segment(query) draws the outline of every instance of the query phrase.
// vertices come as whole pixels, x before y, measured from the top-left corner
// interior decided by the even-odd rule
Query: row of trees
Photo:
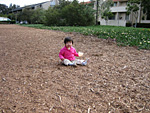
[[[79,4],[77,0],[75,0],[72,2],[64,0],[62,0],[60,5],[56,6],[55,5],[52,9],[51,6],[48,10],[44,10],[40,8],[35,10],[29,10],[31,9],[27,7],[23,9],[23,11],[16,14],[8,14],[8,17],[13,20],[20,21],[27,21],[29,23],[33,24],[40,23],[44,23],[46,25],[56,25],[60,26],[64,25],[69,26],[84,26],[91,25],[95,24],[95,10],[90,6],[82,4]]]
[[[129,0],[127,6],[127,10],[129,15],[131,12],[136,19],[135,28],[137,26],[137,22],[138,16],[140,16],[142,11],[144,13],[146,14],[148,18],[146,18],[150,20],[150,0]]]
[[[46,12],[46,23],[44,24],[49,25],[59,25],[57,26],[61,25],[74,26],[82,26],[91,25],[95,24],[95,12],[92,7],[88,6],[89,5],[80,4],[75,0],[73,2],[65,1],[66,0],[62,1],[60,5],[58,6],[53,7],[55,8],[49,8]]]
[[[45,10],[40,9],[32,10],[28,10],[28,8],[26,8],[21,12],[17,14],[9,14],[7,13],[14,9],[20,7],[17,5],[13,5],[11,4],[8,8],[6,5],[0,4],[0,13],[1,15],[8,14],[7,16],[11,19],[19,21],[28,21],[28,22],[33,24],[38,23],[43,23],[47,25],[68,25],[72,26],[73,25],[77,26],[82,26],[95,24],[95,13],[96,15],[96,20],[98,20],[98,15],[100,14],[102,18],[106,20],[106,23],[113,15],[110,9],[110,8],[113,4],[113,1],[111,0],[97,0],[97,11],[93,10],[94,3],[83,5],[85,4],[80,4],[75,0],[72,2],[71,2],[64,0],[60,0],[60,5],[56,6],[45,11]],[[129,0],[128,3],[127,7],[128,13],[132,13],[131,12],[136,16],[138,15],[138,11],[141,10],[143,10],[150,18],[150,0]],[[140,10],[140,6],[142,7]]]
[[[19,8],[17,7],[21,7],[18,5],[12,4],[14,5],[10,4],[9,8],[8,6],[4,4],[0,4],[0,15],[7,16],[8,13],[14,9]]]

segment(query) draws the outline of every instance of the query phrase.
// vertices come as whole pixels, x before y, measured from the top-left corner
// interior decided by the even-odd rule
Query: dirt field
[[[138,50],[132,47],[118,47],[115,43],[102,39],[90,36],[85,36],[74,33],[66,33],[57,31],[43,30],[19,26],[17,25],[0,25],[0,113],[130,113],[150,113],[150,50]],[[86,66],[80,66],[74,67],[62,65],[58,56],[60,50],[64,45],[63,41],[66,36],[71,36],[74,40],[74,46],[76,50],[84,52],[84,56],[80,59],[90,58],[90,63]]]

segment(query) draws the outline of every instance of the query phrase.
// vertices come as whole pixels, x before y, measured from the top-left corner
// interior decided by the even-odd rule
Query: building
[[[33,10],[38,8],[42,8],[42,9],[46,10],[50,7],[54,7],[54,6],[59,4],[58,0],[51,0],[49,1],[48,1],[36,4],[24,6],[25,7],[20,7],[15,9],[10,12],[11,13],[16,13],[20,12],[24,9],[26,8],[29,9],[33,9]]]
[[[106,22],[103,18],[102,20],[101,15],[99,15],[99,20],[101,25],[105,25],[120,26],[126,26],[127,23],[132,23],[130,24],[136,23],[136,19],[133,13],[129,14],[131,15],[127,14],[127,4],[128,0],[113,0],[113,2],[114,2],[112,7],[110,9],[113,14],[113,17],[112,18],[108,18],[110,19]],[[141,7],[139,5],[139,9],[140,9],[138,12],[137,23],[150,23],[150,20],[147,20],[148,18],[143,12]],[[100,0],[100,5],[101,5],[103,1],[106,1],[104,0]],[[95,7],[96,10],[96,2],[94,7]]]
[[[128,0],[113,0],[114,3],[112,8],[111,6],[111,9],[110,9],[114,16],[113,17],[109,19],[108,23],[109,25],[120,26],[126,26],[126,23],[130,23],[130,19],[131,19],[130,15],[127,14],[127,8],[126,10]],[[105,25],[106,21],[105,23],[105,20],[102,20],[101,24]]]

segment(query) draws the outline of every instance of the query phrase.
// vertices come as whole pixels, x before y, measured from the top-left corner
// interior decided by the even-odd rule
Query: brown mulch
[[[0,113],[130,113],[128,112],[135,113],[150,113],[150,50],[138,50],[132,47],[119,47],[113,42],[90,36],[85,36],[73,33],[68,33],[46,30],[24,27],[17,25],[0,25]],[[83,59],[90,58],[90,63],[86,66],[80,66],[74,67],[62,65],[58,56],[60,49],[64,46],[63,41],[66,36],[71,36],[74,40],[74,46],[77,51],[84,52],[84,56],[79,59]]]

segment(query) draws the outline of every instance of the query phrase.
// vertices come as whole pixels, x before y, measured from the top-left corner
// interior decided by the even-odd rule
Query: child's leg
[[[75,59],[73,62],[77,64],[82,65],[82,64],[84,61],[85,60]]]
[[[83,65],[87,65],[88,59],[89,61],[89,58],[86,60],[75,59],[73,62],[77,64]]]
[[[89,60],[89,58],[87,59],[83,62],[82,61],[82,65],[85,65],[83,66],[87,65],[87,63]]]
[[[76,65],[76,64],[67,59],[64,59],[63,63],[68,66],[69,65]]]

